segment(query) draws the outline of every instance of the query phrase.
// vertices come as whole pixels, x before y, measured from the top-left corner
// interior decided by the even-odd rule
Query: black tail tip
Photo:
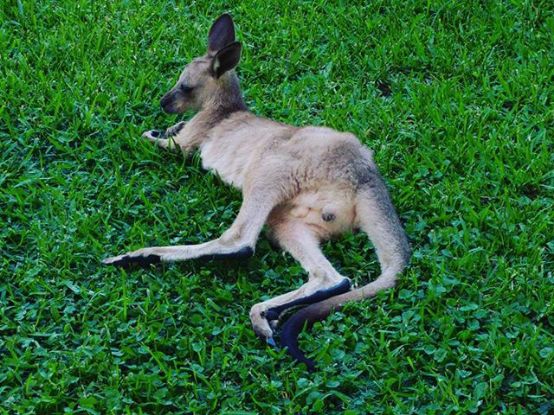
[[[280,344],[282,348],[286,348],[289,355],[299,363],[305,364],[309,372],[312,372],[316,370],[316,365],[314,361],[306,357],[298,345],[298,337],[304,326],[305,320],[301,312],[299,312],[290,317],[283,326],[280,335]]]
[[[299,349],[297,345],[289,344],[289,342],[281,337],[280,343],[281,347],[285,348],[289,355],[294,359],[297,364],[304,364],[309,372],[313,372],[317,369],[315,361],[306,357],[304,353]]]

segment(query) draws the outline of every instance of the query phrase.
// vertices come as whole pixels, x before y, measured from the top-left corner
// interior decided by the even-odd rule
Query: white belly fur
[[[200,144],[200,149],[203,167],[217,172],[224,181],[238,188],[242,188],[246,172],[256,164],[263,153],[262,149],[274,140],[274,135],[279,133],[279,130],[284,130],[292,128],[267,120],[260,119],[248,114],[243,113],[228,119],[213,129],[210,136]]]
[[[213,170],[227,183],[238,188],[242,188],[244,181],[244,175],[246,170],[246,166],[250,163],[252,154],[250,151],[241,151],[235,147],[235,151],[225,151],[226,144],[224,140],[206,140],[200,147],[203,168]]]

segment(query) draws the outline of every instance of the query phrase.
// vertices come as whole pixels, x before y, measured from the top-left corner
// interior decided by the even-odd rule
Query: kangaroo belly
[[[338,235],[350,230],[355,226],[356,218],[354,195],[352,191],[348,189],[343,189],[336,187],[329,187],[300,193],[294,198],[286,202],[273,212],[268,222],[270,226],[275,222],[290,220],[298,221],[310,227],[318,237],[320,239],[327,239],[335,235]]]

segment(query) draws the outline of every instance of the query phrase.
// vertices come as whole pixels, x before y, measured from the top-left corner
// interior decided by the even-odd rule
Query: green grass
[[[385,1],[327,2],[263,0],[231,2],[99,1],[68,0],[48,1],[6,0],[0,6],[0,407],[1,413],[112,413],[277,414],[281,413],[408,414],[548,414],[554,412],[554,218],[553,214],[554,92],[554,9],[550,1],[491,1],[439,2]],[[373,149],[413,245],[413,260],[397,287],[374,299],[349,306],[302,336],[302,347],[321,363],[321,370],[310,375],[283,353],[269,349],[254,336],[247,314],[252,304],[298,287],[307,276],[288,255],[272,250],[262,237],[255,257],[246,263],[189,263],[131,271],[101,266],[101,258],[149,245],[202,241],[218,236],[232,221],[240,204],[240,194],[200,168],[200,160],[163,152],[139,138],[143,130],[172,125],[178,118],[162,114],[158,102],[188,60],[204,52],[209,23],[223,11],[232,12],[245,50],[239,71],[247,101],[253,112],[295,125],[316,124],[351,131]],[[363,235],[350,235],[324,245],[325,252],[340,271],[362,285],[380,271],[371,247]]]

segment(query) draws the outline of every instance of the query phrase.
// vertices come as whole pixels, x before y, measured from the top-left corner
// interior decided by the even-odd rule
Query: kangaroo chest
[[[256,169],[256,164],[263,163],[278,142],[291,135],[295,128],[264,119],[256,117],[249,113],[241,112],[231,116],[212,129],[199,146],[203,168],[215,171],[227,183],[241,189],[249,172]]]
[[[218,137],[220,138],[208,139],[200,145],[200,151],[203,168],[214,171],[221,177],[223,181],[239,189],[243,186],[246,171],[252,159],[252,148],[247,145],[240,140],[238,142],[230,137]]]

